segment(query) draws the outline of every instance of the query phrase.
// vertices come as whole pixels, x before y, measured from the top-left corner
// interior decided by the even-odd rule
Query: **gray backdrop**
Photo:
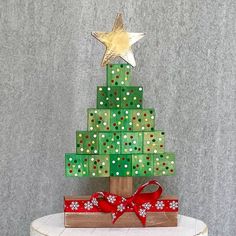
[[[64,177],[64,152],[75,152],[75,129],[86,129],[86,109],[96,105],[96,86],[105,84],[105,71],[100,65],[104,49],[103,45],[90,36],[90,32],[96,30],[111,30],[117,12],[123,12],[127,29],[132,32],[146,32],[147,36],[133,47],[137,63],[137,67],[133,71],[134,84],[144,86],[144,107],[154,107],[157,113],[156,127],[166,131],[166,149],[175,152],[177,157],[177,176],[158,178],[165,188],[167,193],[178,194],[181,202],[180,213],[201,219],[208,224],[211,236],[236,236],[236,200],[235,121],[235,84],[236,48],[235,35],[236,7],[235,0],[169,0],[143,1],[139,0],[121,1],[101,0],[97,1],[59,0],[17,0],[0,0],[0,66],[1,138],[0,178],[1,196],[0,207],[1,211],[0,224],[3,228],[2,236],[20,236],[29,235],[30,222],[35,219],[44,215],[63,211],[63,195],[73,193],[90,194],[96,190],[108,190],[108,180],[103,178],[99,179],[69,179]],[[143,182],[147,179],[136,179],[136,186]]]

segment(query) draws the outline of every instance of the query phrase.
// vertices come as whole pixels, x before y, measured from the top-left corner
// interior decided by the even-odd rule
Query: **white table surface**
[[[147,236],[204,236],[208,235],[207,225],[203,222],[199,220],[189,217],[181,215],[178,215],[178,227],[162,227],[127,228],[64,228],[64,213],[59,213],[57,214],[49,215],[35,220],[31,223],[30,234],[32,236],[79,236],[115,236],[139,236],[137,235]]]

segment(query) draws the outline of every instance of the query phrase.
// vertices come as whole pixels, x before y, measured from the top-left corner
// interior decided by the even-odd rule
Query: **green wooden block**
[[[116,155],[110,155],[110,176],[122,177],[127,176],[131,176],[132,174],[132,155],[120,154]]]
[[[99,135],[99,153],[102,154],[115,154],[120,153],[121,145],[121,139],[120,132],[100,132]]]
[[[132,157],[132,176],[153,176],[153,154],[133,154]]]
[[[98,154],[98,134],[97,132],[87,131],[76,131],[76,153],[79,154]]]
[[[97,89],[97,108],[120,108],[121,106],[121,87],[114,87],[116,86],[109,87],[103,86],[99,86]]]
[[[133,131],[154,131],[155,123],[155,110],[153,109],[134,109],[136,110],[132,110],[132,117]]]
[[[143,132],[144,136],[143,137],[144,144],[143,142],[143,152],[146,153],[163,153],[164,151],[164,145],[165,133],[162,131],[154,131],[152,132]]]
[[[154,154],[154,176],[165,176],[174,175],[175,173],[175,154],[173,153],[164,153],[160,154]]]
[[[143,136],[142,132],[122,132],[122,136],[121,138],[122,142],[121,147],[121,153],[124,154],[142,153],[143,149]]]
[[[110,175],[110,160],[109,155],[91,155],[91,158],[89,160],[89,175],[92,177],[109,177]]]
[[[132,121],[131,117],[132,113],[132,110],[128,109],[111,109],[110,117],[111,130],[118,131],[132,131]]]
[[[107,85],[110,86],[129,86],[131,82],[131,66],[128,64],[110,64],[106,66],[107,77]]]
[[[138,109],[142,108],[143,94],[143,88],[141,87],[132,86],[129,86],[125,87],[121,87],[121,108],[134,108]]]
[[[108,109],[95,109],[91,108],[87,110],[88,120],[88,130],[93,131],[109,131],[110,129],[110,110]]]
[[[90,157],[89,155],[80,155],[73,153],[66,153],[65,156],[65,175],[71,177],[71,176],[76,177],[83,177],[88,176],[88,161]]]

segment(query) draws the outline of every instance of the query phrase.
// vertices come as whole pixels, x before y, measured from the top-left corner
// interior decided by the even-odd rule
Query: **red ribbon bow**
[[[152,180],[140,186],[132,196],[127,198],[122,197],[118,195],[107,192],[97,192],[92,195],[90,200],[92,201],[97,200],[98,209],[99,208],[100,208],[102,212],[108,213],[112,213],[112,223],[115,223],[116,221],[124,212],[129,211],[134,211],[144,226],[146,222],[146,216],[147,212],[155,202],[159,199],[161,195],[163,190],[160,184],[155,180]],[[159,187],[156,191],[149,193],[142,193],[143,189],[150,185],[155,185]]]

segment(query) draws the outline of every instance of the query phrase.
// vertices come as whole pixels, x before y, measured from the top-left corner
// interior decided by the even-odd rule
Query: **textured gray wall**
[[[134,47],[137,65],[133,72],[135,84],[144,86],[145,107],[154,107],[158,115],[157,127],[166,130],[167,150],[176,152],[177,160],[177,175],[173,177],[158,178],[168,193],[179,195],[181,203],[180,213],[201,219],[209,225],[210,236],[229,236],[236,235],[236,187],[235,132],[236,48],[235,35],[236,7],[235,0],[168,0],[144,1],[138,0],[122,1],[34,0],[0,0],[0,7],[0,126],[1,130],[0,187],[0,207],[1,211],[0,224],[3,228],[2,236],[21,236],[28,235],[30,222],[34,219],[47,214],[63,211],[63,195],[75,193],[87,194],[97,190],[107,189],[108,183],[107,179],[65,179],[64,174],[64,153],[75,151],[75,129],[86,129],[86,108],[95,107],[96,97],[96,86],[105,84],[105,71],[100,67],[104,46],[90,36],[90,32],[96,30],[111,30],[114,19],[117,12],[123,12],[127,29],[134,32],[146,32],[147,36]],[[146,179],[138,179],[136,184],[143,183]]]

